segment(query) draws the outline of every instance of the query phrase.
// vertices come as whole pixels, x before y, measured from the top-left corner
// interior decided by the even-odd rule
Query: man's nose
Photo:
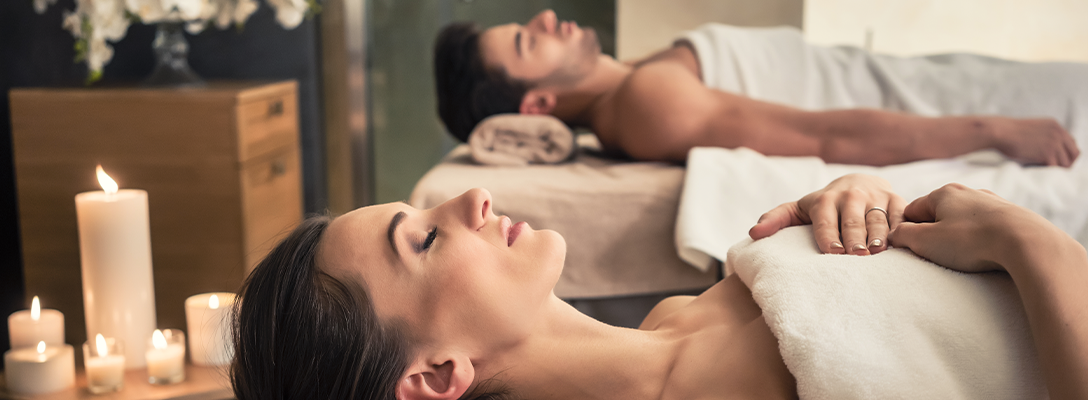
[[[530,23],[545,32],[550,34],[555,32],[556,26],[558,21],[557,16],[553,10],[548,9],[541,12],[536,15]]]

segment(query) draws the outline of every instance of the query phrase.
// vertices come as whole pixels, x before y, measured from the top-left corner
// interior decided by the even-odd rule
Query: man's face
[[[591,28],[582,28],[572,21],[558,21],[555,12],[546,10],[537,15],[525,25],[509,24],[489,28],[480,36],[480,46],[485,65],[491,68],[502,68],[511,78],[529,82],[536,86],[572,86],[593,71],[600,53],[600,46],[595,31]]]

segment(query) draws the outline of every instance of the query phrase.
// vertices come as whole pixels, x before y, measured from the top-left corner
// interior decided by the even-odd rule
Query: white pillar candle
[[[56,392],[74,386],[75,376],[74,352],[71,345],[48,345],[43,341],[36,346],[23,347],[7,351],[4,355],[5,376],[8,390],[17,394],[32,395]]]
[[[230,311],[236,298],[233,293],[220,292],[200,294],[189,297],[185,303],[187,323],[189,335],[189,345],[193,364],[207,366],[225,365],[230,363],[233,357],[233,351],[230,338]]]
[[[150,341],[151,345],[146,352],[146,359],[148,370],[149,382],[155,384],[171,384],[180,382],[184,380],[184,365],[185,347],[184,332],[172,329],[168,329],[164,331],[155,330]]]
[[[98,333],[119,339],[126,343],[126,368],[144,367],[147,338],[156,327],[156,319],[152,272],[147,193],[142,190],[117,190],[117,186],[98,166],[99,180],[105,190],[80,193],[75,198],[79,231],[86,326],[89,338]]]
[[[36,346],[37,343],[43,341],[48,344],[60,345],[65,343],[64,330],[64,316],[60,311],[52,309],[41,309],[39,298],[34,296],[30,310],[17,311],[9,316],[8,321],[10,344],[10,348],[29,347]]]
[[[84,359],[88,390],[93,393],[98,394],[116,391],[122,389],[124,374],[125,360],[123,343],[114,338],[106,339],[101,334],[97,334],[93,343],[89,341],[83,345]]]

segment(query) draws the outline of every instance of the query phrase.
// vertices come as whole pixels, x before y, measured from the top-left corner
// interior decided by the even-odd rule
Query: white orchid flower
[[[112,59],[113,51],[112,47],[102,38],[91,38],[88,42],[89,47],[87,55],[87,60],[88,68],[92,71],[101,71],[105,65]]]
[[[162,1],[158,0],[126,0],[126,6],[128,11],[138,17],[142,23],[147,24],[157,23],[167,18],[167,10],[164,9]]]
[[[34,8],[37,14],[43,14],[47,10],[49,6],[56,3],[56,0],[34,0]]]
[[[309,6],[306,0],[268,0],[268,2],[276,11],[276,17],[278,22],[287,29],[292,29],[298,26],[304,18]]]
[[[188,21],[199,20],[207,4],[207,0],[162,0],[163,8],[167,10],[176,10],[181,20]]]
[[[70,32],[76,39],[84,37],[83,26],[83,18],[81,14],[74,12],[66,12],[63,18],[62,27]]]
[[[101,70],[112,58],[114,50],[109,43],[119,41],[124,37],[131,22],[126,12],[136,17],[144,24],[168,22],[179,22],[184,24],[187,31],[193,34],[200,32],[211,23],[224,30],[231,25],[244,23],[259,7],[257,0],[76,0],[76,10],[64,13],[62,27],[80,41],[78,45],[93,76],[100,76]],[[276,11],[276,18],[280,25],[291,30],[301,24],[310,8],[310,0],[264,0]],[[58,0],[32,0],[35,11],[41,15]]]

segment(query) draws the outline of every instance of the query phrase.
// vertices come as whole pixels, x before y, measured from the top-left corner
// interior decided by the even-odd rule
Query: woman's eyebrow
[[[392,219],[388,228],[387,235],[389,243],[394,253],[395,254],[399,255],[399,251],[398,251],[395,238],[396,236],[396,229],[406,216],[406,212],[402,211],[394,215]]]

